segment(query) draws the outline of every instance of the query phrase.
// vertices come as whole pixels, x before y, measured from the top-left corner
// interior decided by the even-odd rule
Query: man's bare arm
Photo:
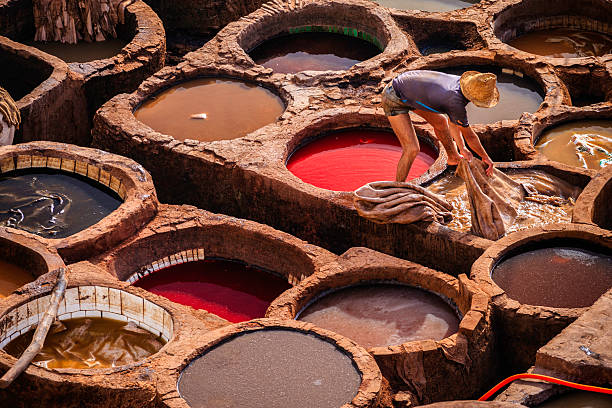
[[[486,172],[489,175],[491,175],[493,170],[493,163],[491,159],[486,151],[482,145],[480,140],[477,134],[473,130],[470,126],[465,127],[460,127],[460,131],[463,137],[468,145],[476,154],[480,156],[484,163],[488,165]]]

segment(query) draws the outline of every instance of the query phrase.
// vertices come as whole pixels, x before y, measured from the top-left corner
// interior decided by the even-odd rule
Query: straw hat
[[[491,73],[482,73],[475,71],[466,71],[461,75],[460,82],[461,90],[465,97],[477,106],[479,107],[486,108],[494,107],[499,102],[499,92],[496,85],[496,75]]]

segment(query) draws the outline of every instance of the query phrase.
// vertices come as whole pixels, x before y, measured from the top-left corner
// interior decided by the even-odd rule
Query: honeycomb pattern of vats
[[[114,57],[82,63],[66,63],[61,59],[19,42],[33,41],[34,19],[31,2],[18,0],[0,4],[0,51],[18,58],[12,66],[19,68],[20,80],[32,79],[30,71],[36,69],[42,72],[47,71],[51,78],[41,84],[30,93],[14,97],[21,112],[24,126],[16,133],[16,142],[25,142],[35,140],[49,140],[67,142],[85,146],[90,144],[91,119],[98,108],[111,97],[122,92],[131,92],[146,78],[163,66],[165,58],[165,34],[162,22],[148,5],[141,1],[136,1],[126,7],[123,20],[118,22],[117,29],[119,37],[125,38],[129,43]],[[46,68],[31,68],[35,65],[46,64]],[[3,61],[11,61],[7,56],[2,55]],[[10,63],[3,66],[3,70],[10,68]]]
[[[497,66],[505,73],[531,79],[540,87],[544,100],[537,111],[509,120],[474,126],[496,161],[533,160],[531,127],[566,110],[572,111],[563,120],[581,119],[594,110],[605,116],[611,105],[605,101],[586,107],[570,107],[572,85],[579,76],[574,68],[539,62],[512,52],[495,52],[485,47],[493,34],[485,27],[494,5],[486,1],[469,8],[443,14],[390,10],[369,2],[357,2],[351,6],[341,2],[275,2],[229,25],[201,49],[188,55],[178,67],[168,67],[150,78],[132,95],[115,97],[98,111],[94,126],[94,146],[133,157],[151,170],[156,180],[160,195],[164,200],[175,204],[188,203],[215,211],[253,219],[294,234],[315,244],[340,252],[356,245],[364,245],[387,253],[414,260],[445,271],[457,268],[433,256],[441,250],[467,260],[463,273],[488,244],[469,234],[456,235],[442,228],[439,240],[434,232],[438,227],[393,226],[381,227],[355,217],[356,224],[338,231],[337,224],[343,226],[354,216],[348,194],[315,188],[297,179],[285,169],[285,160],[300,143],[332,127],[341,128],[356,124],[372,126],[388,126],[379,106],[382,84],[404,70],[421,68],[436,69],[464,65]],[[274,87],[288,102],[287,110],[278,121],[230,143],[182,141],[154,132],[133,119],[132,112],[146,97],[182,80],[216,73],[249,79],[267,87]],[[385,38],[386,48],[380,55],[342,72],[305,72],[294,74],[279,74],[252,63],[246,52],[250,47],[282,30],[288,23],[279,23],[269,28],[265,23],[285,18],[295,26],[330,24],[336,12],[340,27],[350,15],[357,30]],[[467,49],[422,56],[410,35],[421,23],[426,27],[434,26],[437,21],[445,27],[469,27],[461,38]],[[414,249],[388,241],[389,235],[402,236],[420,236]],[[595,58],[589,65],[590,72],[607,72],[603,58]],[[312,228],[313,221],[331,206],[336,225],[322,219]],[[162,169],[155,165],[160,156],[167,157],[168,166]],[[227,185],[237,186],[240,195],[228,191]],[[428,174],[432,177],[439,173],[435,165]],[[402,52],[396,53],[395,41],[400,41]],[[186,182],[179,184],[169,181],[179,177]],[[197,177],[192,175],[194,167],[199,169]],[[436,248],[428,255],[427,247]],[[312,215],[302,218],[304,211]],[[400,38],[393,37],[399,30]]]
[[[443,13],[391,10],[367,0],[273,0],[247,16],[253,3],[229,2],[228,10],[244,16],[221,30],[214,39],[173,67],[167,67],[145,80],[133,94],[116,96],[102,107],[94,119],[93,146],[134,158],[151,172],[163,202],[187,204],[229,215],[215,215],[187,206],[162,205],[154,220],[125,235],[126,242],[109,244],[95,253],[88,253],[89,261],[70,266],[79,285],[120,288],[162,306],[173,315],[175,335],[164,352],[145,365],[124,371],[125,380],[118,380],[116,389],[132,389],[112,396],[107,391],[116,377],[95,377],[93,388],[99,387],[106,401],[123,406],[138,406],[157,397],[161,405],[186,407],[176,394],[176,380],[182,368],[202,351],[203,343],[219,341],[219,334],[209,332],[228,323],[204,311],[195,311],[121,282],[161,266],[199,257],[218,256],[244,259],[257,265],[269,257],[270,267],[292,268],[285,259],[308,261],[286,278],[296,286],[305,278],[315,280],[333,272],[341,262],[334,254],[266,226],[230,217],[238,216],[262,222],[339,254],[354,246],[366,246],[455,276],[469,272],[475,260],[496,243],[438,225],[381,226],[359,218],[353,210],[350,194],[319,189],[302,182],[286,170],[285,161],[300,144],[328,130],[358,126],[389,127],[379,105],[382,86],[398,73],[411,69],[493,64],[511,75],[530,77],[540,86],[544,100],[537,110],[511,120],[474,126],[500,167],[543,169],[584,189],[577,202],[573,222],[559,229],[594,229],[593,223],[610,230],[608,212],[612,175],[609,170],[596,171],[572,168],[536,155],[533,145],[542,131],[556,124],[586,118],[611,118],[610,56],[561,60],[532,55],[512,49],[497,37],[495,21],[510,28],[514,8],[545,16],[530,27],[544,27],[556,24],[549,16],[552,10],[567,8],[569,1],[485,0],[469,8]],[[286,112],[275,122],[236,140],[220,142],[179,141],[158,133],[136,121],[132,113],[145,99],[176,83],[201,76],[227,76],[251,81],[274,91],[286,102]],[[281,75],[254,63],[247,53],[254,45],[281,32],[302,30],[323,27],[379,42],[382,53],[345,71],[309,72]],[[529,314],[536,322],[511,315],[510,324],[522,325],[529,334],[521,337],[517,347],[528,345],[540,317],[547,317],[547,328],[562,328],[585,310]],[[609,10],[609,2],[590,0],[576,26],[608,32],[605,25],[592,24]],[[395,407],[443,398],[435,393],[444,391],[443,385],[416,398],[408,389],[393,389]],[[58,385],[57,377],[41,369],[31,367],[29,379],[41,390]],[[443,157],[417,182],[426,183],[443,174],[446,165]],[[84,373],[74,373],[59,392],[83,388]],[[582,367],[582,362],[560,360],[546,368],[562,373],[562,367]],[[408,382],[423,380],[405,361],[404,379]],[[266,248],[243,244],[259,234],[271,245]],[[473,357],[491,343],[466,343]],[[417,120],[419,135],[431,138],[432,128]],[[448,50],[429,52],[427,46],[437,46],[439,37]],[[502,329],[494,313],[490,328],[493,335]],[[484,377],[493,380],[500,372],[482,367]],[[86,391],[75,392],[75,401],[90,401]],[[197,30],[208,33],[218,28],[204,24]],[[594,236],[609,238],[609,231],[597,230]],[[379,398],[378,406],[390,406],[388,399]],[[524,357],[532,364],[536,349]],[[294,257],[287,257],[286,247],[295,249]],[[446,275],[447,280],[473,284]],[[499,349],[493,349],[495,359],[501,356]],[[521,231],[508,236],[519,240]],[[482,406],[502,406],[506,404],[486,403]],[[424,380],[437,381],[434,373]],[[466,379],[458,368],[456,377]]]
[[[306,279],[279,297],[270,305],[266,317],[293,319],[309,304],[323,294],[335,289],[371,282],[387,282],[407,285],[423,289],[442,297],[458,314],[461,319],[458,332],[438,341],[428,340],[413,341],[398,345],[367,348],[368,352],[374,356],[383,374],[394,387],[408,390],[417,396],[421,403],[443,400],[468,398],[482,391],[481,378],[493,369],[495,364],[492,352],[491,323],[488,305],[489,297],[463,274],[457,279],[445,274],[408,261],[404,261],[364,248],[354,248],[341,255],[333,268],[329,268]],[[404,370],[407,365],[414,371],[422,372],[422,376],[416,378]]]
[[[62,239],[52,239],[42,238],[48,246],[56,249],[69,263],[85,259],[110,248],[132,235],[154,216],[157,210],[157,202],[155,190],[150,176],[144,168],[132,160],[93,149],[48,142],[32,142],[27,144],[0,147],[0,172],[10,174],[13,170],[46,169],[69,174],[73,173],[91,180],[115,192],[123,201],[119,208],[89,228]]]

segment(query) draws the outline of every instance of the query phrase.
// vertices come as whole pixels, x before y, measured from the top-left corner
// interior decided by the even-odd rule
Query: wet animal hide
[[[379,181],[367,184],[355,191],[353,199],[355,207],[361,216],[378,223],[398,223],[407,224],[422,221],[431,222],[435,221],[444,224],[452,219],[450,212],[452,208],[445,200],[422,187],[410,183],[386,181]]]
[[[19,128],[21,119],[20,112],[15,102],[7,91],[0,87],[0,145],[9,145],[13,143],[15,130]]]
[[[120,5],[120,0],[33,0],[33,9],[35,24],[35,41],[55,41],[74,44],[80,41],[92,42],[97,41],[103,41],[117,36],[115,28],[119,18],[117,10]]]

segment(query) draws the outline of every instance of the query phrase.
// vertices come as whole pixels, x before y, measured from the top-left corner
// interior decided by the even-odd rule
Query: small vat
[[[302,323],[268,319],[259,319],[254,321],[222,328],[211,334],[210,339],[200,350],[200,355],[189,362],[178,379],[178,394],[192,408],[217,406],[222,402],[228,406],[250,408],[276,407],[363,408],[377,406],[383,388],[380,373],[372,357],[361,348],[341,336]],[[185,406],[168,401],[167,406]]]
[[[118,208],[122,202],[118,194],[108,187],[98,183],[93,184],[91,179],[77,174],[50,170],[35,170],[30,169],[4,173],[0,178],[0,221],[3,226],[21,229],[43,237],[56,239],[68,237],[85,229],[97,223]]]
[[[553,204],[549,203],[527,200],[523,200],[516,209],[518,214],[514,222],[505,232],[509,233],[552,223],[571,223],[574,205],[581,189],[557,177],[540,170],[518,169],[507,169],[508,176],[517,182],[531,184],[542,189],[541,193],[545,194],[548,188],[552,194],[560,193],[561,200]],[[458,176],[454,174],[446,174],[429,185],[428,190],[441,195],[453,206],[452,214],[453,218],[447,225],[448,227],[461,232],[468,232],[471,228],[471,213],[469,199],[464,181]]]
[[[139,327],[137,323],[96,317],[82,317],[53,322],[42,348],[32,362],[44,368],[62,368],[85,369],[111,368],[134,363],[158,352],[166,342],[158,335]],[[19,358],[29,345],[35,330],[31,330],[13,339],[3,349],[15,358]]]
[[[0,64],[0,86],[8,91],[14,101],[16,102],[33,92],[36,88],[48,79],[54,71],[54,66],[41,59],[36,56],[32,56],[14,49],[9,48],[10,44],[2,44],[0,47],[0,60],[2,60],[2,64]]]
[[[522,246],[507,254],[498,261],[491,273],[491,278],[511,298],[523,304],[561,308],[576,308],[589,307],[612,286],[612,257],[610,251],[601,252],[590,243],[556,242],[552,241],[544,244]]]
[[[235,323],[263,317],[270,303],[279,295],[291,286],[286,279],[271,272],[239,262],[220,259],[209,259],[200,261],[181,263],[154,271],[133,282],[134,285],[178,303],[207,311],[231,322]]]
[[[612,253],[612,242],[604,231],[592,225],[580,224],[553,224],[548,226],[519,231],[502,238],[491,245],[472,266],[471,278],[492,297],[492,313],[494,317],[496,342],[501,360],[502,374],[521,372],[536,364],[541,364],[540,355],[542,348],[585,312],[612,284],[612,270],[609,266]],[[497,269],[507,260],[512,261],[513,257],[535,250],[562,247],[579,249],[582,268],[573,268],[567,254],[555,255],[554,261],[538,269],[535,261],[516,259],[522,266],[515,269],[515,276],[519,281],[511,281],[509,288],[513,293],[506,292],[504,287],[497,283]],[[590,261],[584,255],[584,250],[598,253],[608,265],[598,272],[594,271],[595,264],[584,267]],[[539,287],[539,297],[533,302],[533,297],[528,299],[532,304],[521,302],[522,296]],[[577,359],[583,358],[584,353],[577,349]],[[547,369],[558,370],[548,363]],[[514,293],[515,287],[524,292]],[[586,340],[576,340],[581,344]]]
[[[33,363],[46,369],[72,369],[72,370],[113,368],[136,363],[158,352],[173,336],[173,326],[172,317],[165,309],[145,299],[122,290],[104,286],[79,286],[66,289],[66,294],[58,309],[57,322],[51,327],[43,348]],[[34,330],[48,307],[51,296],[47,293],[43,296],[32,298],[7,311],[0,319],[0,348],[16,359],[30,343]]]
[[[480,392],[482,376],[492,369],[494,359],[491,353],[491,336],[488,306],[489,298],[464,275],[454,278],[446,274],[365,248],[352,248],[338,258],[334,266],[305,279],[275,300],[268,310],[267,317],[311,322],[318,327],[346,336],[367,350],[375,359],[383,375],[395,390],[402,389],[419,395],[419,402],[424,403],[446,399],[463,399]],[[432,316],[424,317],[421,311],[410,309],[416,297],[421,308],[420,300],[432,301],[437,312],[444,312],[444,322]],[[428,319],[443,330],[427,330]],[[324,315],[316,316],[321,310],[321,303],[328,318]],[[431,304],[424,306],[431,311]]]
[[[612,163],[612,120],[583,120],[565,123],[546,130],[540,135],[535,146],[537,150],[549,159],[576,167],[598,170]]]
[[[559,58],[572,58],[594,56],[601,56],[612,53],[612,36],[599,32],[568,28],[553,28],[530,32],[522,35],[508,42],[508,45],[525,52],[538,55]]]
[[[18,234],[10,232],[3,228],[0,228],[0,299],[8,296],[17,289],[34,280],[38,277],[60,267],[65,265],[57,253],[49,249],[35,237],[27,234]]]
[[[67,263],[74,263],[104,251],[131,236],[153,218],[157,210],[157,198],[151,177],[139,164],[129,159],[98,150],[51,142],[33,142],[1,147],[0,152],[0,224],[33,232],[39,235],[46,245],[57,250]]]
[[[404,10],[418,10],[432,12],[445,12],[469,7],[480,2],[480,0],[374,0],[379,4],[386,7],[394,8]]]
[[[343,335],[353,340],[365,348],[395,346],[411,341],[428,340],[438,341],[458,332],[459,318],[455,310],[440,297],[430,292],[405,285],[371,282],[337,289],[314,300],[298,314],[297,319],[308,322]]]
[[[271,91],[254,83],[228,78],[201,78],[178,84],[151,97],[135,110],[134,116],[140,121],[159,132],[170,135],[179,140],[191,139],[203,141],[227,140],[241,137],[278,119],[285,109],[282,99]]]
[[[336,27],[319,26],[296,27],[276,37],[268,39],[247,52],[254,62],[279,73],[294,73],[302,71],[325,71],[329,70],[338,71],[345,70],[360,62],[371,58],[379,54],[382,49],[381,43],[375,38],[356,29]]]
[[[456,75],[460,75],[467,71],[491,72],[497,76],[497,85],[500,95],[499,103],[495,107],[489,108],[480,108],[471,103],[466,106],[468,117],[469,124],[488,124],[497,122],[503,120],[518,120],[523,112],[527,112],[532,113],[537,111],[544,99],[542,90],[538,83],[526,76],[521,72],[494,66],[486,66],[478,65],[476,66],[459,66],[437,69],[436,70]]]
[[[394,133],[385,129],[353,128],[324,133],[299,146],[287,160],[287,167],[292,173],[303,181],[317,187],[337,191],[352,191],[371,181],[395,180],[397,164],[402,154],[402,148]],[[414,179],[424,174],[435,161],[438,155],[437,148],[427,139],[419,137],[421,150],[411,167],[408,179]]]

